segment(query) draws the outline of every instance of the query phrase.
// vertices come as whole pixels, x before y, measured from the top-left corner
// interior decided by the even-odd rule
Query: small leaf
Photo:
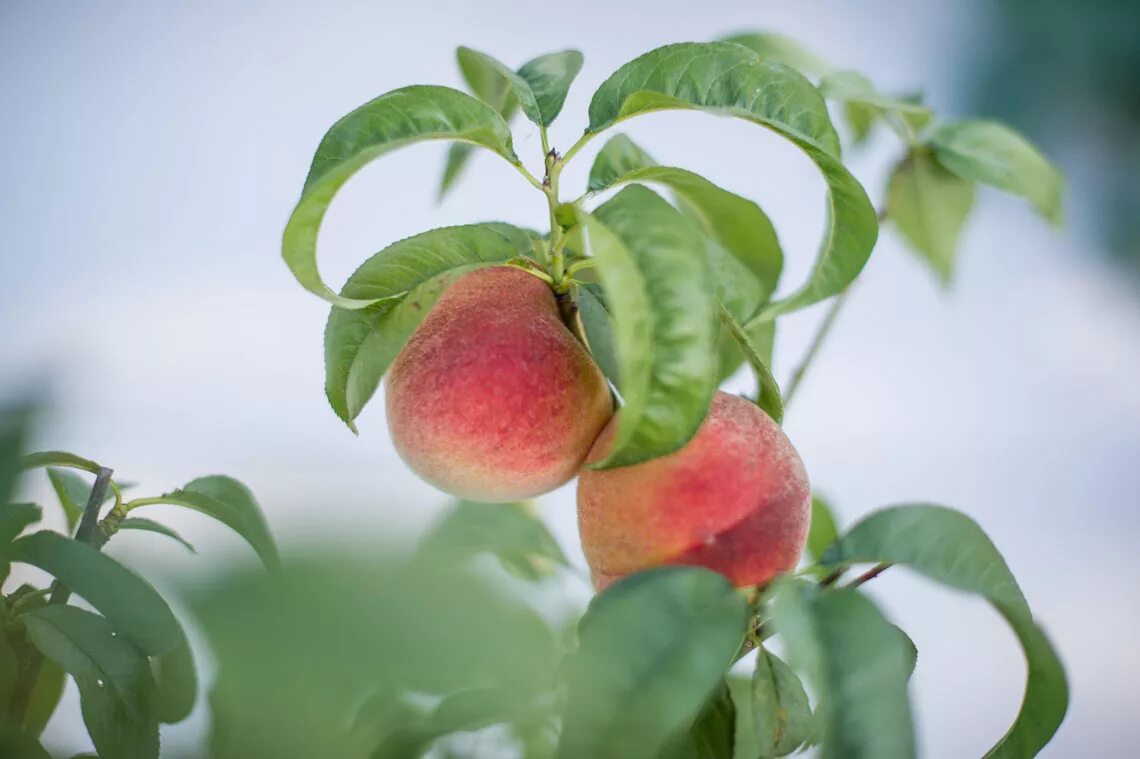
[[[855,562],[888,562],[907,566],[945,585],[979,595],[988,600],[1009,623],[1022,645],[1028,666],[1028,676],[1024,698],[1017,718],[1007,734],[987,753],[987,757],[1034,757],[1050,740],[1063,720],[1068,704],[1068,686],[1063,666],[1045,634],[1035,622],[1021,590],[1001,555],[979,526],[967,516],[947,508],[929,505],[895,506],[875,513],[857,524],[825,553],[822,560],[833,567]]]
[[[693,724],[684,732],[670,743],[663,754],[666,759],[732,759],[734,752],[737,712],[728,685],[723,681],[705,703]]]
[[[451,559],[463,559],[479,553],[489,553],[498,557],[508,569],[528,579],[535,580],[547,575],[555,565],[568,566],[568,561],[553,536],[527,503],[502,503],[494,504],[460,501],[440,519],[421,542],[420,551],[431,560],[438,560],[441,556]]]
[[[786,644],[790,664],[807,673],[821,699],[817,710],[823,723],[823,759],[910,759],[916,755],[907,686],[909,664],[907,651],[896,630],[869,599],[852,589],[843,588],[821,592],[817,587],[788,580],[777,580],[771,592],[771,622]]]
[[[51,574],[85,599],[108,619],[113,627],[149,655],[160,655],[171,650],[178,644],[181,634],[179,626],[165,601],[147,582],[109,557],[86,544],[71,540],[51,531],[42,531],[17,539],[11,546],[10,559],[33,565]]]
[[[192,553],[196,553],[194,546],[172,529],[162,524],[150,519],[139,517],[132,517],[122,520],[119,524],[119,529],[136,530],[147,531],[166,536],[180,543]]]
[[[751,700],[753,719],[759,742],[761,756],[768,757],[785,756],[800,747],[810,734],[812,713],[806,692],[799,678],[784,661],[760,646],[758,650],[752,682]]]
[[[90,497],[93,485],[74,472],[59,468],[49,467],[47,471],[50,482],[57,496],[64,511],[69,530],[74,528],[79,521]],[[106,503],[114,499],[114,491],[109,488],[103,501]]]
[[[876,214],[864,190],[839,160],[839,143],[824,102],[817,89],[800,74],[780,64],[761,59],[756,53],[736,43],[685,43],[658,48],[626,64],[599,87],[591,102],[589,133],[596,133],[636,114],[669,109],[698,109],[721,115],[736,116],[771,129],[800,147],[818,166],[828,186],[828,218],[822,246],[806,283],[789,295],[768,304],[752,321],[763,321],[805,307],[840,292],[858,275],[873,249],[878,230]]]
[[[580,52],[569,50],[542,56],[527,63],[516,72],[489,55],[466,48],[460,48],[460,54],[467,60],[478,61],[481,68],[495,71],[510,85],[524,113],[530,121],[540,126],[549,126],[561,110],[571,83],[581,68],[583,60]]]
[[[974,198],[974,186],[971,181],[964,179],[942,167],[927,150],[918,150],[913,152],[895,168],[890,180],[888,194],[888,216],[906,240],[934,270],[944,284],[948,283],[952,275],[960,232],[973,206]]]
[[[874,108],[876,116],[888,112],[907,115],[908,123],[919,125],[928,123],[932,116],[931,110],[918,103],[904,98],[893,98],[880,94],[866,77],[854,71],[843,70],[833,72],[827,75],[820,81],[819,88],[825,98],[847,104],[859,104]]]
[[[49,467],[53,466],[75,468],[95,474],[100,472],[101,466],[93,461],[68,452],[58,451],[43,451],[28,454],[21,459],[20,464],[21,468],[26,470],[41,467]]]
[[[1055,225],[1061,225],[1064,179],[1060,171],[1041,154],[1039,150],[1022,136],[1005,125],[991,121],[965,121],[957,123],[940,125],[932,133],[930,142],[938,162],[954,173],[966,179],[991,185],[1029,200],[1040,214]]]
[[[642,572],[620,580],[594,599],[579,624],[579,648],[570,665],[566,712],[559,752],[560,757],[620,756],[632,758],[657,756],[665,744],[695,718],[706,699],[718,687],[742,640],[747,614],[746,603],[723,576],[708,570],[690,567],[669,567]]]
[[[634,464],[673,452],[693,437],[707,413],[716,384],[715,369],[715,304],[703,236],[662,198],[643,186],[635,185],[625,189],[583,219],[610,311],[615,319],[621,389],[624,402],[613,446],[605,461],[593,465],[602,468]]]
[[[531,239],[524,230],[503,223],[486,223],[437,229],[399,241],[368,259],[349,279],[342,292],[345,297],[355,299],[378,299],[383,302],[363,310],[332,309],[325,331],[326,394],[334,411],[355,431],[354,421],[378,388],[381,378],[408,339],[445,289],[462,274],[476,267],[503,263],[531,253]]]
[[[720,305],[720,313],[722,321],[740,348],[746,359],[753,369],[756,376],[758,389],[756,404],[778,424],[782,422],[784,409],[779,387],[770,370],[742,326],[737,322],[723,305]]]
[[[296,278],[306,289],[343,308],[360,309],[376,303],[378,299],[355,299],[339,296],[324,283],[318,272],[316,253],[317,235],[326,210],[340,187],[357,171],[372,160],[399,147],[425,140],[454,140],[484,147],[513,163],[518,163],[507,124],[492,107],[471,96],[450,88],[433,86],[411,86],[382,95],[341,118],[326,134],[317,150],[301,196],[285,229],[282,247],[283,257]]]
[[[253,495],[245,485],[233,478],[221,475],[213,475],[193,480],[182,488],[163,495],[156,502],[184,506],[209,516],[231,528],[253,548],[267,569],[276,569],[280,562],[276,546],[261,509]]]
[[[0,704],[6,709],[18,679],[20,663],[4,630],[0,626]],[[0,622],[7,621],[2,618],[6,615],[6,609],[0,609]]]
[[[42,519],[42,507],[32,503],[9,503],[0,505],[0,561],[6,560],[7,545],[17,538],[24,529]]]
[[[29,704],[23,724],[24,731],[31,735],[39,736],[54,713],[61,699],[66,682],[66,673],[52,661],[44,662],[29,699]]]
[[[44,749],[34,735],[20,732],[8,727],[0,727],[0,755],[7,759],[52,759],[52,755]]]
[[[102,617],[72,606],[54,605],[23,615],[29,637],[37,648],[74,677],[79,688],[84,719],[96,748],[106,759],[158,757],[158,722],[154,712],[155,686],[147,657],[127,640],[116,636],[111,624]]]
[[[822,76],[833,69],[831,65],[789,37],[771,32],[746,32],[727,37],[722,40],[742,45],[754,51],[762,58],[783,64],[810,76]]]
[[[592,357],[608,380],[620,390],[620,374],[613,318],[606,305],[603,292],[599,284],[585,284],[579,290],[578,306]]]
[[[13,496],[20,471],[26,467],[21,457],[23,453],[31,415],[31,407],[25,404],[16,407],[0,406],[0,506],[8,504]]]
[[[413,756],[421,756],[434,741],[452,733],[478,730],[497,724],[509,722],[522,708],[517,694],[502,688],[485,688],[461,691],[447,695],[431,713],[416,720],[410,720],[405,717],[404,724],[390,732],[378,748],[370,755],[370,759],[406,759]]]
[[[164,724],[176,724],[186,719],[192,711],[197,699],[198,687],[196,670],[192,651],[183,631],[182,641],[170,652],[155,658],[152,662],[152,668],[157,687],[156,700],[156,716]]]
[[[819,562],[825,551],[837,538],[838,534],[835,519],[831,507],[822,497],[812,494],[812,507],[809,533],[806,545],[806,551],[812,562]]]
[[[731,693],[736,713],[736,723],[733,755],[734,759],[757,759],[761,754],[756,732],[756,727],[752,712],[752,679],[730,673],[725,679]]]

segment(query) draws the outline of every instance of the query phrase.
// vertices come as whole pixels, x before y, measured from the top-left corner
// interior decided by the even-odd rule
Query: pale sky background
[[[960,115],[972,59],[985,45],[985,17],[979,3],[582,1],[568,5],[451,1],[409,3],[79,3],[5,2],[0,13],[0,396],[50,378],[55,405],[38,430],[38,446],[77,451],[158,493],[205,473],[232,473],[254,488],[280,538],[326,536],[363,547],[423,524],[445,500],[400,464],[386,435],[381,402],[364,411],[357,439],[337,421],[324,400],[321,337],[328,308],[295,284],[279,257],[280,234],[324,129],[349,110],[386,90],[413,83],[461,85],[452,50],[470,44],[514,65],[543,52],[577,46],[587,60],[551,138],[564,149],[580,134],[592,90],[621,63],[657,45],[759,27],[791,34],[836,63],[862,70],[887,92],[922,88],[941,114]],[[920,500],[952,505],[976,517],[1002,550],[1069,667],[1073,704],[1047,757],[1131,755],[1140,740],[1140,650],[1132,638],[1140,618],[1140,386],[1140,297],[1091,250],[1092,209],[1082,204],[1079,185],[1070,192],[1069,228],[1054,234],[1017,200],[986,190],[965,234],[957,282],[946,294],[888,230],[785,424],[816,485],[849,521],[881,505]],[[1020,702],[1024,666],[1012,635],[988,607],[894,570],[875,582],[873,593],[916,642],[921,656],[912,689],[923,756],[955,758],[981,755],[1005,730]],[[351,181],[331,208],[321,240],[322,271],[337,284],[367,256],[394,240],[436,226],[495,218],[536,227],[544,220],[544,201],[506,164],[487,153],[441,207],[433,202],[444,148],[430,143],[384,158]],[[777,137],[753,126],[691,114],[662,114],[635,120],[625,130],[661,161],[686,166],[759,201],[773,217],[790,260],[785,286],[804,276],[821,232],[823,184],[807,159]],[[199,557],[143,533],[116,538],[112,553],[159,578],[198,573],[245,549],[236,538],[198,516],[172,511],[157,513],[199,545]],[[801,353],[821,313],[816,309],[781,321],[776,370],[782,381]],[[877,200],[897,143],[885,132],[851,165]],[[572,485],[543,499],[541,508],[568,551],[577,558]],[[87,747],[71,691],[44,737],[60,753]],[[206,727],[201,710],[192,721],[163,730],[167,746],[190,746]],[[516,148],[533,169],[541,165],[538,138],[521,119],[515,122]],[[597,142],[566,174],[567,193],[582,186]],[[1076,144],[1058,160],[1090,183]],[[38,479],[31,494],[47,499]]]

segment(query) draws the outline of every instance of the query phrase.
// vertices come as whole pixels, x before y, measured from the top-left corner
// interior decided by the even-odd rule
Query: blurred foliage
[[[1140,155],[1140,4],[1134,0],[1092,0],[1076,3],[1065,0],[996,0],[982,6],[991,17],[984,25],[994,41],[983,54],[975,87],[972,110],[1012,123],[1049,148],[1075,150],[1080,158],[1092,162],[1091,176],[1084,176],[1082,190],[1093,195],[1087,204],[1103,214],[1102,243],[1140,277]],[[1075,173],[1074,182],[1080,186],[1083,177]]]

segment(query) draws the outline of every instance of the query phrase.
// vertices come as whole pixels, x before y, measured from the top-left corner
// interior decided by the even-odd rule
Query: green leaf
[[[532,503],[498,503],[494,504],[460,501],[438,521],[421,542],[421,550],[434,561],[443,556],[453,559],[463,559],[481,553],[489,553],[498,557],[507,569],[527,579],[536,580],[549,575],[555,566],[567,567],[569,563],[557,542],[535,512]]]
[[[68,539],[54,532],[41,531],[18,539],[12,543],[10,556],[13,560],[33,565],[51,574],[85,599],[108,619],[113,627],[149,655],[160,655],[171,650],[178,644],[181,634],[178,624],[166,603],[153,587],[129,570],[89,545]]]
[[[860,102],[848,102],[843,104],[843,115],[850,131],[852,144],[857,146],[864,144],[869,137],[873,127],[880,114],[880,110]]]
[[[522,708],[518,695],[508,690],[499,688],[482,688],[462,691],[447,695],[431,713],[413,722],[405,718],[405,724],[390,732],[378,748],[370,754],[370,759],[405,759],[409,757],[422,755],[434,741],[452,733],[478,730],[497,724],[509,722]]]
[[[120,530],[139,530],[146,531],[166,536],[180,543],[192,553],[196,553],[194,546],[172,529],[160,523],[150,519],[139,517],[130,517],[121,521],[118,526]]]
[[[50,482],[63,508],[69,529],[74,529],[82,516],[94,485],[74,472],[49,466],[47,471]],[[114,491],[109,488],[103,501],[106,503],[114,499]]]
[[[833,512],[828,502],[820,496],[813,494],[809,534],[806,545],[806,551],[812,562],[819,562],[825,551],[839,537]]]
[[[668,759],[732,759],[734,752],[737,712],[728,685],[723,681],[705,703],[693,724],[669,744],[663,755]]]
[[[591,103],[589,133],[596,133],[636,114],[668,109],[694,109],[739,117],[773,130],[799,147],[817,164],[828,186],[828,219],[822,245],[807,282],[791,294],[764,307],[754,320],[764,321],[807,306],[840,292],[858,275],[873,249],[878,229],[876,214],[864,190],[839,160],[839,142],[820,93],[803,76],[781,64],[761,59],[757,54],[739,44],[723,43],[686,43],[658,48],[623,66],[596,91]]]
[[[34,735],[23,733],[7,727],[0,727],[0,755],[8,759],[52,759],[51,755],[41,745]]]
[[[182,488],[163,495],[155,499],[147,499],[153,503],[164,503],[183,506],[207,515],[231,528],[251,546],[267,569],[274,570],[280,563],[276,546],[261,509],[253,495],[245,485],[233,478],[221,475],[213,475],[193,480]]]
[[[722,321],[738,345],[754,372],[757,380],[758,390],[756,404],[778,424],[782,422],[784,409],[779,387],[770,370],[742,326],[741,326],[721,303],[720,312]]]
[[[360,309],[376,303],[378,299],[356,299],[339,296],[324,283],[318,271],[316,253],[317,235],[325,213],[337,191],[355,172],[374,159],[399,147],[425,140],[454,140],[484,147],[514,163],[518,163],[507,124],[494,108],[471,96],[450,88],[433,86],[412,86],[390,92],[373,100],[342,118],[326,134],[317,150],[301,196],[286,226],[282,247],[283,257],[296,278],[306,289],[343,308]]]
[[[32,503],[9,503],[0,505],[0,560],[4,560],[7,550],[7,545],[17,538],[24,529],[42,519],[42,507]]]
[[[74,677],[79,688],[84,719],[97,751],[107,759],[141,759],[158,757],[158,722],[155,713],[155,686],[148,658],[128,641],[117,636],[110,622],[98,615],[70,606],[55,605],[34,611],[24,616],[29,638],[38,649]]]
[[[757,733],[761,756],[768,757],[785,756],[800,747],[810,734],[812,713],[806,692],[799,678],[784,661],[760,646],[758,650],[752,682],[751,699],[753,723]]]
[[[4,630],[0,627],[0,704],[6,709],[19,676],[19,660]],[[0,609],[0,623],[4,623],[7,609]]]
[[[825,98],[847,104],[858,104],[874,107],[876,115],[888,112],[907,115],[909,125],[919,125],[928,123],[932,116],[930,109],[911,100],[885,96],[879,93],[864,75],[849,70],[831,72],[820,81],[819,88]]]
[[[20,471],[25,467],[21,458],[31,416],[31,408],[27,404],[14,407],[0,407],[0,507],[8,504],[13,496]]]
[[[723,41],[742,45],[754,51],[762,58],[786,65],[807,75],[818,76],[824,75],[833,69],[831,65],[789,37],[771,32],[747,32],[724,37]]]
[[[938,162],[961,177],[991,185],[1029,200],[1040,214],[1055,225],[1061,225],[1064,183],[1062,174],[1040,151],[1021,135],[1004,125],[996,122],[979,120],[939,125],[929,139]]]
[[[592,357],[608,380],[620,390],[620,373],[615,335],[616,328],[605,301],[605,297],[600,285],[591,283],[582,286],[579,290],[578,305],[581,318]]]
[[[443,291],[462,274],[477,267],[503,263],[531,253],[531,239],[524,230],[503,223],[486,223],[436,229],[399,241],[371,257],[350,277],[343,290],[345,298],[379,300],[377,305],[359,311],[332,308],[325,332],[326,393],[333,410],[355,431],[354,421],[378,388],[382,376]]]
[[[93,461],[68,452],[58,451],[43,451],[25,455],[20,462],[21,469],[25,470],[40,467],[49,467],[53,466],[74,468],[89,472],[97,475],[101,469],[100,465]]]
[[[974,184],[947,170],[926,150],[916,150],[897,165],[891,177],[888,192],[888,215],[904,238],[932,268],[944,284],[948,283],[952,275],[960,232],[973,206],[974,198]]]
[[[716,307],[703,236],[661,197],[641,185],[627,187],[583,219],[609,308],[615,320],[621,388],[624,404],[613,446],[606,459],[593,466],[604,468],[633,464],[671,453],[684,445],[696,432],[707,413],[716,386],[715,323]]]
[[[52,661],[45,661],[31,693],[29,704],[23,724],[23,728],[26,733],[37,736],[41,734],[58,706],[66,683],[66,673]]]
[[[722,575],[702,568],[667,567],[634,574],[614,584],[594,599],[579,624],[579,649],[570,664],[567,704],[559,757],[619,756],[632,758],[657,756],[669,739],[690,724],[723,677],[741,643],[748,615],[745,601]]]
[[[909,664],[907,651],[896,630],[869,599],[850,588],[820,591],[816,586],[779,579],[772,590],[771,623],[786,645],[790,664],[807,673],[819,696],[823,733],[823,759],[908,759],[916,755],[907,686]]]
[[[738,675],[730,674],[724,679],[731,692],[736,714],[733,759],[757,759],[760,755],[760,749],[756,733],[756,727],[752,712],[751,679]]]
[[[156,699],[156,715],[160,722],[167,724],[173,724],[183,721],[190,715],[196,702],[198,690],[197,675],[192,651],[183,631],[182,641],[172,651],[152,660],[152,669],[157,688]]]
[[[1063,666],[1045,634],[1034,621],[1020,588],[999,552],[978,525],[960,512],[933,505],[894,506],[875,513],[858,523],[825,553],[822,561],[834,567],[854,562],[888,562],[907,566],[945,585],[979,595],[988,600],[1009,623],[1022,645],[1028,666],[1028,677],[1025,694],[1018,716],[1010,730],[988,753],[988,757],[1027,757],[1036,755],[1051,739],[1064,717],[1068,703],[1068,687]]]
[[[560,112],[571,84],[581,68],[583,60],[581,52],[569,50],[542,56],[526,63],[517,73],[489,55],[467,48],[459,48],[459,55],[481,69],[495,71],[509,84],[527,118],[538,126],[549,126]]]

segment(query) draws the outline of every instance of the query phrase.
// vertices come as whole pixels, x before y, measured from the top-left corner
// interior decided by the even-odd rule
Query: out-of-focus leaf
[[[693,721],[705,701],[717,688],[740,645],[745,628],[747,612],[745,600],[723,576],[702,568],[670,567],[635,574],[620,580],[594,599],[579,625],[579,649],[570,665],[567,707],[559,753],[560,758],[619,756],[631,758],[657,756],[667,742]]]
[[[1064,176],[1041,152],[1024,137],[1005,125],[992,121],[978,120],[939,125],[932,133],[930,142],[938,162],[954,173],[966,179],[988,184],[1027,199],[1041,215],[1055,225],[1061,225],[1064,184]]]
[[[66,673],[52,661],[45,661],[31,693],[29,704],[23,724],[23,728],[26,733],[37,736],[41,734],[59,704],[66,682]]]
[[[784,409],[780,391],[776,381],[757,348],[753,344],[744,329],[722,305],[720,309],[721,319],[755,373],[758,389],[756,403],[778,424],[782,422]]]
[[[1007,620],[1021,644],[1027,661],[1028,676],[1024,698],[1016,720],[1004,737],[987,753],[987,757],[1033,757],[1050,741],[1064,718],[1068,704],[1068,687],[1063,665],[1042,629],[1036,624],[1020,588],[998,550],[975,522],[958,511],[933,505],[903,505],[877,511],[855,525],[824,554],[822,561],[832,567],[858,562],[886,562],[907,566],[945,585],[982,596]]]
[[[19,661],[5,632],[0,628],[0,705],[7,706],[18,679]],[[0,609],[0,622],[4,621],[3,617],[7,615]]]
[[[120,530],[137,530],[150,532],[166,536],[180,543],[192,553],[196,553],[194,546],[172,529],[160,523],[153,520],[141,517],[130,517],[121,521],[118,526]]]
[[[71,540],[51,531],[41,531],[18,539],[11,544],[10,559],[33,565],[51,574],[85,599],[108,619],[113,629],[122,634],[148,655],[160,655],[172,650],[179,642],[181,635],[179,626],[168,605],[150,584],[106,555],[86,544]]]
[[[612,449],[606,459],[594,466],[611,467],[633,464],[671,453],[685,444],[694,435],[706,415],[716,384],[716,308],[704,237],[665,200],[644,186],[632,185],[583,218],[616,332],[620,385],[624,404]]]
[[[920,103],[904,98],[893,98],[880,94],[866,77],[854,71],[843,70],[830,73],[822,78],[819,88],[824,97],[847,105],[865,106],[863,113],[877,118],[889,113],[904,117],[911,128],[921,127],[930,121],[932,117],[931,111]]]
[[[737,712],[728,685],[722,682],[705,703],[693,724],[670,743],[663,754],[668,759],[732,759],[734,752]]]
[[[32,503],[6,503],[0,505],[0,561],[4,561],[7,551],[7,546],[26,528],[42,519],[42,507]]]
[[[69,530],[75,528],[79,521],[85,508],[91,493],[93,485],[74,472],[49,466],[47,470],[49,479],[64,511]],[[108,489],[104,498],[104,504],[114,499],[114,490]]]
[[[172,651],[152,660],[152,668],[157,688],[156,709],[157,718],[163,723],[174,724],[182,721],[189,716],[197,699],[198,689],[197,674],[192,651],[183,631],[182,641]]]
[[[813,494],[810,527],[806,548],[807,554],[812,562],[818,562],[827,548],[835,541],[838,535],[834,514],[828,502],[817,494]]]
[[[736,43],[745,46],[757,53],[762,58],[783,64],[810,76],[821,76],[834,69],[831,65],[790,37],[770,32],[746,32],[724,37],[723,41]]]
[[[513,163],[518,163],[507,124],[494,108],[471,96],[450,88],[434,86],[410,86],[387,93],[354,110],[331,127],[318,147],[301,196],[286,226],[282,247],[283,257],[300,284],[334,305],[350,309],[364,308],[379,302],[374,298],[350,298],[338,295],[323,282],[317,267],[316,245],[319,228],[329,205],[340,187],[363,166],[391,150],[424,140],[454,140],[484,147]]]
[[[758,650],[751,691],[752,720],[756,730],[760,756],[767,757],[785,756],[800,747],[809,735],[812,713],[806,692],[799,678],[784,661],[760,646]]]
[[[52,759],[51,755],[45,750],[34,735],[17,731],[11,728],[0,727],[0,755],[6,759]]]

